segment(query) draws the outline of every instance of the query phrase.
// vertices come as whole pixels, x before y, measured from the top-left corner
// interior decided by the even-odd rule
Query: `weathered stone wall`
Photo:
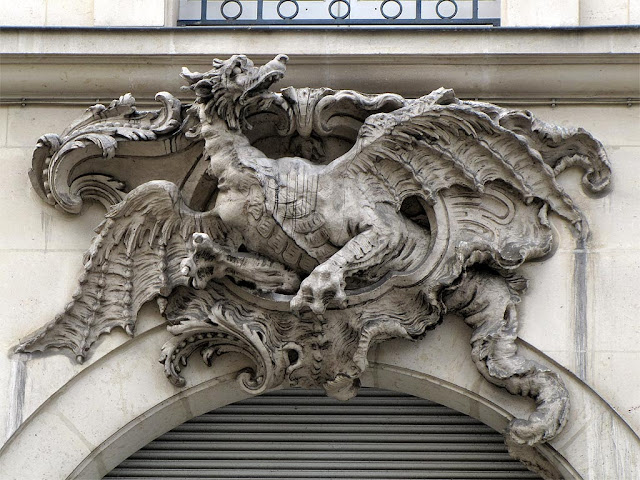
[[[640,23],[640,9],[637,3],[632,0],[610,0],[606,1],[588,0],[573,0],[558,2],[547,0],[532,2],[525,0],[503,0],[501,4],[501,18],[503,26],[574,26],[623,25]]]
[[[600,198],[589,198],[580,192],[576,172],[568,172],[563,184],[589,219],[592,234],[583,258],[576,252],[574,242],[566,230],[561,230],[562,240],[554,257],[540,264],[525,266],[525,272],[530,279],[530,288],[521,305],[523,320],[520,336],[575,373],[605,398],[636,430],[640,431],[640,410],[638,406],[640,351],[637,343],[639,330],[635,313],[640,301],[634,291],[640,266],[637,236],[640,232],[638,218],[640,211],[636,197],[640,182],[638,171],[640,154],[638,107],[581,105],[554,108],[534,108],[541,118],[563,125],[580,125],[603,141],[611,160],[614,180],[609,194]],[[578,277],[583,270],[585,277],[583,285]],[[548,319],[555,325],[551,329],[545,326]]]
[[[314,74],[330,86],[371,91],[386,89],[410,96],[427,92],[441,85],[448,86],[445,77],[451,74],[460,96],[485,98],[503,91],[502,103],[532,110],[540,118],[560,125],[584,127],[603,143],[610,157],[614,176],[609,194],[596,198],[587,197],[580,189],[578,171],[565,171],[562,182],[590,222],[592,234],[585,252],[577,251],[573,236],[561,222],[554,222],[560,238],[555,255],[544,262],[526,265],[522,271],[532,281],[520,307],[520,338],[592,387],[636,432],[640,432],[640,331],[637,320],[640,298],[634,289],[640,282],[640,203],[636,195],[640,186],[640,131],[637,78],[638,37],[631,35],[618,45],[612,32],[605,45],[602,37],[576,40],[575,36],[549,33],[544,40],[549,55],[534,60],[529,44],[540,39],[521,34],[521,47],[484,40],[484,44],[472,46],[468,35],[449,39],[466,52],[464,58],[450,49],[452,61],[444,61],[432,52],[420,52],[388,70],[395,48],[415,37],[392,38],[383,58],[356,51],[364,40],[355,37],[348,55],[337,64],[324,67],[332,58],[324,48],[309,57],[299,56],[305,74],[291,80],[303,87]],[[0,158],[2,162],[0,265],[3,305],[0,323],[0,390],[8,393],[0,397],[0,443],[55,393],[64,394],[68,380],[82,381],[81,373],[118,346],[126,348],[128,337],[119,331],[103,339],[87,365],[80,366],[64,355],[11,356],[9,352],[19,339],[43,325],[64,307],[77,285],[82,256],[103,213],[99,205],[89,205],[81,216],[70,216],[45,205],[31,187],[27,175],[35,142],[42,133],[60,132],[85,109],[76,97],[100,98],[103,103],[128,90],[147,99],[166,78],[177,78],[178,64],[190,65],[190,57],[173,58],[168,40],[154,52],[158,56],[147,69],[162,75],[145,82],[138,76],[146,67],[128,64],[126,51],[120,58],[94,57],[67,50],[64,62],[57,64],[50,59],[40,71],[38,51],[55,56],[51,46],[33,34],[25,37],[8,32],[6,45],[14,49],[6,59],[3,77],[5,104],[0,107]],[[123,364],[119,374],[100,380],[99,371],[91,370],[91,380],[100,383],[94,412],[83,417],[88,431],[110,420],[101,416],[101,402],[122,404],[123,417],[140,414],[126,400],[141,393],[130,391],[127,366]],[[161,335],[155,329],[163,322],[152,304],[142,311],[137,334]],[[173,386],[153,383],[145,387],[144,397],[153,405],[153,395],[168,396]],[[430,341],[453,342],[447,335],[457,329],[444,327],[430,333]],[[586,446],[594,465],[600,448],[596,431],[594,443]],[[243,48],[265,53],[258,41],[244,38]],[[24,79],[29,95],[19,90],[19,72],[30,72]],[[553,46],[565,52],[564,63],[553,59]],[[619,55],[610,57],[592,47],[601,44]],[[104,86],[109,74],[119,90],[115,94]],[[223,57],[208,41],[203,49]],[[325,43],[334,44],[344,39],[323,36]],[[573,412],[587,419],[598,412]],[[494,49],[490,59],[482,51],[487,45]],[[535,95],[526,96],[527,85],[537,88]],[[292,57],[291,73],[295,74],[296,56]],[[92,438],[87,444],[95,446],[101,438]],[[418,351],[413,358],[430,358]],[[144,358],[155,357],[147,347]],[[391,346],[380,355],[393,355]],[[511,60],[505,61],[503,51],[508,50]],[[20,102],[21,95],[37,97]],[[72,37],[58,39],[58,47]],[[169,85],[177,94],[177,81]],[[493,86],[502,80],[504,89]],[[552,98],[561,97],[552,108]],[[198,366],[204,379],[207,371]],[[288,42],[281,38],[279,47]]]
[[[0,4],[0,16],[3,25],[40,26],[135,26],[144,27],[175,26],[180,4],[192,3],[191,10],[197,2],[193,0],[138,0],[134,2],[122,0],[26,0],[19,3],[4,1]],[[610,25],[627,25],[640,23],[640,8],[635,0],[567,0],[560,2],[553,0],[541,0],[534,2],[526,0],[502,0],[500,5],[501,9],[501,23],[502,27],[541,26],[552,27]]]
[[[138,0],[134,2],[123,0],[27,0],[19,3],[6,1],[0,2],[0,17],[3,25],[30,26],[93,26],[98,27],[117,26],[155,27],[176,24],[171,16],[177,2],[162,0]]]

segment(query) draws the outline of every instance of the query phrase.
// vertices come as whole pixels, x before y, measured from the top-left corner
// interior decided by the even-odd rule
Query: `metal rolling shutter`
[[[492,479],[536,479],[540,477],[509,456],[500,435],[489,427],[470,417],[432,402],[407,395],[375,389],[362,389],[357,397],[345,403],[328,398],[322,392],[292,389],[270,393],[227,406],[188,421],[155,440],[123,462],[104,478],[286,479]]]

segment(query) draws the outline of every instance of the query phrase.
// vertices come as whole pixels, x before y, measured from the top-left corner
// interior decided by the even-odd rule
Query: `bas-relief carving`
[[[418,99],[326,89],[288,88],[276,93],[267,89],[284,75],[287,58],[282,54],[258,69],[244,55],[216,61],[208,73],[182,72],[197,100],[186,106],[168,93],[159,93],[160,111],[138,112],[131,95],[91,108],[61,135],[44,135],[38,142],[30,175],[35,188],[47,202],[70,213],[79,213],[84,199],[96,199],[110,207],[85,257],[80,286],[63,313],[21,342],[17,351],[32,352],[56,347],[70,349],[81,362],[100,335],[120,326],[133,336],[137,312],[143,303],[156,298],[173,336],[162,348],[161,361],[170,380],[179,387],[185,383],[180,370],[196,350],[208,364],[224,352],[239,352],[252,359],[256,367],[240,375],[241,384],[254,394],[286,383],[304,387],[322,386],[329,395],[345,400],[356,394],[371,344],[394,338],[420,339],[448,313],[458,313],[473,330],[471,355],[480,373],[491,383],[536,400],[536,410],[526,419],[514,419],[506,430],[510,443],[532,445],[552,439],[563,428],[570,401],[560,376],[517,354],[517,303],[527,284],[517,267],[551,252],[553,238],[547,215],[552,212],[572,225],[580,239],[588,236],[587,222],[555,179],[565,168],[576,165],[584,169],[583,186],[594,193],[607,187],[611,171],[602,145],[584,130],[547,125],[528,112],[457,99],[453,91],[441,88]]]

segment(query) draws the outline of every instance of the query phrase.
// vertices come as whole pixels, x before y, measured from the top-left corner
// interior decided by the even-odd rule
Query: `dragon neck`
[[[232,165],[244,164],[248,166],[252,165],[254,160],[265,157],[263,153],[251,145],[247,137],[238,129],[234,129],[230,128],[226,120],[214,114],[205,116],[201,114],[200,136],[205,140],[205,153],[209,159],[208,174],[215,178],[219,178],[223,173],[225,169]]]

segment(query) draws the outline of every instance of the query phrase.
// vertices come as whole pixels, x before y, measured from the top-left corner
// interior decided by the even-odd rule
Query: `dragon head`
[[[288,57],[282,54],[260,67],[256,67],[251,60],[244,55],[235,55],[226,60],[214,59],[212,69],[204,73],[192,72],[183,67],[181,76],[191,84],[185,88],[195,92],[197,97],[196,104],[204,104],[204,111],[207,116],[216,115],[227,122],[229,128],[236,130],[244,126],[244,113],[247,107],[258,102],[269,102],[274,100],[276,95],[267,91],[269,87],[284,76]]]

